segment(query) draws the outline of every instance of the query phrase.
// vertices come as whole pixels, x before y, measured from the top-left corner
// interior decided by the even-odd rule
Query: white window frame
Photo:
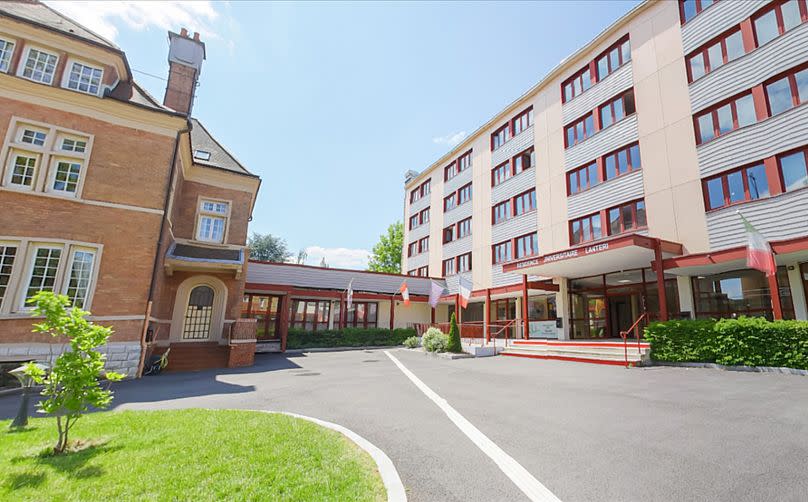
[[[90,301],[94,292],[96,265],[98,258],[98,251],[96,248],[74,245],[70,247],[69,257],[64,274],[64,279],[62,282],[61,293],[69,296],[68,291],[70,287],[70,281],[72,277],[73,267],[78,252],[88,253],[92,254],[92,261],[85,295],[81,306],[75,305],[75,303],[70,303],[84,310],[88,310]]]
[[[201,242],[216,244],[226,244],[228,239],[230,218],[232,207],[232,201],[205,197],[198,197],[197,212],[194,231],[194,239]],[[201,235],[202,229],[202,222],[204,218],[217,219],[223,220],[222,240],[217,239],[213,239],[208,236]],[[213,210],[204,209],[205,203],[216,204],[222,204],[226,205],[226,212],[221,212]]]
[[[6,175],[4,181],[4,185],[11,189],[23,191],[32,191],[36,189],[41,165],[41,155],[36,153],[18,150],[15,149],[10,152],[6,168]],[[35,162],[31,185],[29,186],[12,182],[16,162],[18,157],[34,158]]]
[[[54,277],[53,291],[59,293],[64,269],[65,255],[65,244],[61,243],[41,242],[30,243],[26,255],[26,266],[25,279],[19,284],[17,295],[18,299],[17,304],[17,310],[25,312],[33,309],[32,305],[26,304],[27,294],[33,275],[37,253],[41,249],[60,249],[60,255],[59,260]]]
[[[78,158],[66,157],[58,157],[54,156],[51,161],[45,191],[51,193],[67,197],[71,197],[75,198],[80,193],[83,186],[85,166],[83,160]],[[58,172],[59,163],[78,164],[79,168],[79,176],[74,191],[64,190],[56,188],[56,179]]]
[[[85,61],[73,58],[69,58],[63,72],[61,86],[66,89],[94,96],[101,96],[104,88],[104,68],[101,66],[96,66]],[[70,86],[70,78],[74,65],[79,65],[94,70],[100,71],[101,73],[98,84],[98,88],[96,92],[92,92],[88,86],[88,90],[83,90],[78,87],[74,88]]]
[[[53,85],[54,79],[56,76],[56,72],[59,62],[59,54],[37,46],[27,46],[24,55],[21,59],[19,65],[18,63],[17,75],[27,80],[46,85]],[[24,75],[27,64],[32,50],[51,56],[55,57],[54,68],[53,74],[51,74],[49,81],[45,81],[37,80],[31,77]]]
[[[3,48],[0,52],[0,73],[8,73],[10,70],[10,66],[11,60],[13,56],[14,51],[17,46],[17,41],[13,39],[6,37],[0,37],[0,40],[3,44]]]
[[[21,260],[24,258],[24,251],[19,241],[7,240],[0,239],[0,247],[13,247],[16,249],[13,262],[9,276],[9,278],[2,296],[0,296],[0,314],[4,311],[4,305],[9,305],[12,303],[15,296],[16,284],[16,280],[19,274]],[[2,266],[2,260],[0,260],[0,266]]]
[[[39,151],[44,149],[48,143],[50,130],[48,129],[28,124],[29,123],[19,123],[16,125],[15,138],[15,143],[22,146],[27,149],[35,149]],[[44,134],[45,138],[42,144],[30,143],[23,140],[26,131],[30,131],[37,133]]]

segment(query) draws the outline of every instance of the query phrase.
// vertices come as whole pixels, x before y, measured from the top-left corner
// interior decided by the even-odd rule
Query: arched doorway
[[[215,294],[213,288],[207,285],[198,285],[191,290],[187,306],[185,312],[182,335],[182,340],[203,340],[210,338],[210,331],[213,314],[213,307]]]

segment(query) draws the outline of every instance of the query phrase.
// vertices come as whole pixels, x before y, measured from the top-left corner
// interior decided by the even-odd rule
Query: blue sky
[[[293,251],[306,248],[314,265],[324,256],[331,266],[364,267],[368,252],[390,223],[403,218],[403,174],[410,169],[420,171],[538,81],[549,70],[630,9],[638,1],[584,2],[311,3],[205,2],[48,2],[58,9],[113,40],[127,52],[132,69],[161,77],[168,75],[166,29],[200,31],[208,49],[193,113],[250,169],[262,177],[263,182],[250,230],[282,236]],[[161,100],[166,81],[136,72],[136,79]]]

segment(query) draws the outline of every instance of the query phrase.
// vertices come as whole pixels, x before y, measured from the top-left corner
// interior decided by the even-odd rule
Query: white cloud
[[[117,38],[118,30],[116,23],[121,22],[130,28],[140,31],[153,27],[177,31],[182,27],[188,28],[191,32],[197,31],[204,39],[220,38],[211,25],[219,16],[212,2],[208,1],[75,1],[70,1],[46,1],[48,5],[102,36],[113,41]]]
[[[455,146],[464,140],[467,136],[467,131],[460,131],[455,133],[451,133],[445,136],[432,138],[433,143],[438,144],[446,144],[451,148]]]
[[[311,265],[319,266],[324,257],[329,267],[338,268],[361,269],[366,269],[371,254],[368,250],[362,249],[334,248],[325,248],[318,246],[310,246],[305,249],[307,255],[306,264]]]

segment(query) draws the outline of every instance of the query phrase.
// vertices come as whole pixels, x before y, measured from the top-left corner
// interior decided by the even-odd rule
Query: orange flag
[[[404,281],[401,286],[399,290],[401,294],[404,301],[404,306],[409,306],[410,304],[409,293],[406,281]]]

